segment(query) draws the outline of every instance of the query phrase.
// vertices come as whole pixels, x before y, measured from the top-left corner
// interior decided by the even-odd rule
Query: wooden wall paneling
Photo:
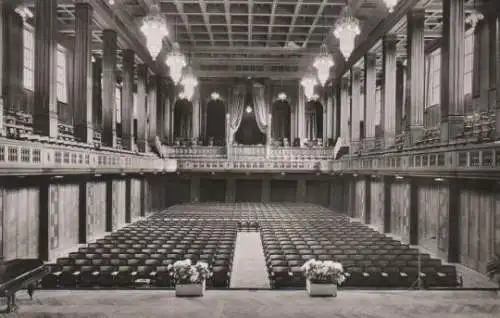
[[[200,180],[200,202],[225,202],[226,188],[226,179],[221,179],[204,178]]]
[[[140,182],[140,216],[142,217],[146,216],[147,211],[148,207],[148,183],[147,179],[141,177]],[[170,197],[169,193],[166,194]]]
[[[87,180],[82,180],[78,185],[79,190],[78,199],[78,240],[81,245],[87,243],[87,226],[88,222],[87,209],[87,201],[88,193]]]
[[[306,201],[307,191],[307,187],[306,180],[304,179],[298,179],[297,182],[296,202],[301,202],[301,203]]]
[[[271,202],[296,202],[297,186],[297,182],[294,180],[271,180]]]
[[[3,232],[4,226],[4,201],[5,189],[2,184],[2,186],[0,186],[0,260],[3,260],[4,256],[4,230]],[[0,5],[0,10],[2,9]],[[0,13],[1,15],[1,10]],[[1,29],[0,32],[2,31]]]
[[[130,181],[130,209],[131,221],[134,222],[137,218],[141,216],[141,181],[140,179],[132,178]]]
[[[106,224],[105,228],[106,232],[112,232],[113,230],[113,225],[114,221],[113,214],[113,205],[114,207],[113,200],[114,199],[113,192],[113,180],[111,179],[106,179],[105,182],[106,187],[105,191],[106,195],[105,204]]]
[[[166,197],[165,201],[154,206],[158,210],[162,210],[167,207],[172,205],[191,202],[191,183],[190,179],[176,176],[177,177],[172,177],[162,181],[162,185],[157,189],[161,189],[155,192],[155,196],[159,196]]]
[[[76,184],[51,184],[49,187],[49,247],[49,259],[52,260],[62,256],[70,249],[78,245],[79,241],[79,233],[78,229],[79,223],[79,186]]]
[[[370,183],[371,193],[370,199],[371,215],[371,220],[370,224],[371,224],[377,228],[379,232],[384,233],[384,217],[385,219],[384,210],[385,203],[384,188],[384,182],[379,179],[372,179]]]
[[[493,216],[494,220],[495,221],[491,222],[492,226],[492,233],[494,233],[494,251],[495,255],[500,255],[500,184],[497,183],[495,186],[495,212]]]
[[[235,185],[235,202],[261,202],[262,198],[262,184],[261,180],[257,180],[237,179]]]
[[[190,186],[190,202],[199,202],[200,200],[200,177],[198,176],[194,176],[189,179],[191,179]]]
[[[131,218],[132,220],[131,213],[131,208],[132,200],[131,195],[132,179],[130,178],[126,178],[128,179],[124,180],[125,184],[125,211],[125,223],[131,223]]]
[[[391,193],[392,177],[385,177],[383,180],[383,233],[390,233],[391,231],[392,218],[391,217]]]
[[[87,206],[87,242],[103,236],[106,232],[107,216],[107,186],[106,181],[89,181],[87,184],[87,200],[86,198]]]
[[[40,215],[39,188],[31,186],[27,187],[7,187],[3,192],[3,248],[4,261],[20,258],[39,258],[40,243],[39,245],[40,231],[39,217]]]
[[[328,208],[330,199],[329,198],[330,190],[328,181],[312,180],[306,180],[306,202],[322,205]]]
[[[112,230],[114,231],[119,229],[126,224],[125,215],[125,209],[126,211],[125,203],[125,199],[126,185],[125,180],[121,179],[117,180],[113,180],[112,183]]]
[[[359,218],[361,222],[365,222],[365,213],[366,183],[364,179],[356,179],[355,182],[355,193],[354,210],[353,212],[354,218]]]
[[[372,181],[370,176],[366,176],[364,182],[365,180],[364,190],[365,188],[364,199],[364,223],[367,224],[371,224],[371,220],[372,216],[371,215],[371,208],[372,210],[371,203],[372,194],[371,191],[371,183]]]
[[[407,181],[400,181],[392,183],[391,188],[391,233],[401,237],[403,242],[408,243],[410,238],[410,183]]]
[[[264,177],[262,180],[261,189],[262,187],[261,196],[261,201],[265,203],[270,202],[271,200],[271,180],[268,178]]]

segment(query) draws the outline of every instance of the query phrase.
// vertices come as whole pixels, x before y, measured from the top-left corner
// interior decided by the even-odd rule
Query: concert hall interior
[[[464,317],[500,313],[497,290],[500,282],[500,124],[496,119],[500,113],[500,0],[0,0],[0,294],[6,309],[31,317],[58,315],[82,318],[87,313],[102,317],[180,317],[243,317],[305,316],[330,317],[336,312],[343,317],[438,317],[453,312]],[[311,260],[340,262],[346,281],[313,280],[306,263]],[[207,264],[210,275],[192,284],[181,283],[172,264],[186,259]],[[334,303],[309,297],[316,285],[332,285],[338,293]],[[202,285],[202,298],[187,299],[176,296],[183,285]]]

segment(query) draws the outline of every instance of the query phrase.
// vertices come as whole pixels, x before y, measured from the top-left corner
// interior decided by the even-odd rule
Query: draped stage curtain
[[[269,106],[266,101],[265,88],[264,86],[256,82],[253,86],[252,96],[253,100],[253,104],[255,112],[255,116],[258,127],[262,134],[267,134],[268,120]]]
[[[234,88],[233,88],[231,93],[228,107],[229,111],[230,124],[229,141],[231,145],[234,139],[234,134],[237,132],[242,120],[245,107],[245,99],[246,91],[244,85],[240,85]]]

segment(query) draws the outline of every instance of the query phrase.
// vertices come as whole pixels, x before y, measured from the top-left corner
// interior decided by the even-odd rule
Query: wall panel
[[[384,190],[384,181],[372,179],[370,183],[371,191],[370,203],[371,213],[371,224],[376,227],[379,232],[384,233],[384,207],[385,203]]]
[[[125,201],[126,187],[126,180],[113,180],[112,183],[113,190],[112,193],[112,227],[114,231],[123,227],[126,223],[125,210],[126,210],[125,206],[126,200]]]
[[[329,182],[327,181],[308,180],[306,183],[306,202],[316,204],[322,205],[328,208],[329,204],[329,197],[330,189]]]
[[[87,241],[91,241],[97,238],[103,237],[106,232],[106,183],[101,181],[90,182],[90,180],[87,184]]]
[[[261,202],[262,198],[262,180],[252,180],[238,179],[236,181],[235,202]]]
[[[359,218],[361,222],[365,222],[365,211],[366,183],[365,179],[357,180],[359,179],[355,180],[355,198],[353,216],[355,218]]]
[[[271,202],[296,202],[297,186],[297,182],[294,180],[271,180]]]
[[[175,204],[187,203],[191,201],[191,183],[190,179],[177,177],[172,178],[165,178],[161,179],[161,184],[158,184],[158,190],[155,192],[154,196],[155,200],[160,195],[167,198],[164,207],[160,209],[162,209]],[[161,200],[160,198],[157,199]],[[151,190],[154,191],[154,189]]]
[[[39,196],[39,189],[36,187],[17,187],[13,188],[5,188],[0,190],[2,199],[0,200],[2,213],[0,213],[3,217],[3,255],[5,261],[20,258],[38,258],[39,252]]]
[[[130,182],[131,182],[131,186],[130,211],[131,219],[133,222],[136,218],[140,217],[141,201],[141,180],[132,178]]]
[[[485,273],[488,260],[494,255],[495,251],[496,233],[500,232],[500,229],[495,221],[498,203],[497,194],[489,189],[483,188],[468,187],[460,190],[460,246],[460,259],[461,263],[475,270]]]
[[[200,179],[200,202],[225,202],[226,190],[226,179]]]
[[[78,245],[79,241],[79,184],[50,184],[49,189],[49,259],[53,260],[61,256],[71,249]]]
[[[435,184],[422,184],[417,189],[417,195],[418,199],[417,203],[418,214],[419,218],[418,229],[419,244],[433,252],[440,257],[447,258],[448,245],[449,211],[449,185],[433,183]]]
[[[410,232],[410,184],[406,182],[396,182],[391,185],[391,233],[401,237],[404,242],[409,242]]]

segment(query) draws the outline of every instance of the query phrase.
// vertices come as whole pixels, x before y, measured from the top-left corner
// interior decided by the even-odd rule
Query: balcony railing
[[[67,144],[37,142],[25,140],[17,140],[0,137],[0,175],[47,174],[107,173],[131,172],[135,173],[146,172],[171,172],[177,170],[176,160],[163,160],[152,154],[144,154],[109,148],[96,149],[89,145],[74,143],[74,147]]]

